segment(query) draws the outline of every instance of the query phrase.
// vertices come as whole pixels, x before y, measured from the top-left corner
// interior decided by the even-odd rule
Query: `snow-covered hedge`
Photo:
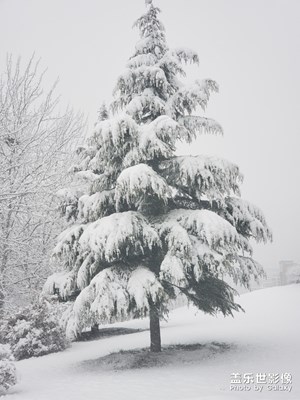
[[[0,344],[0,394],[4,392],[14,385],[15,385],[17,381],[16,370],[15,366],[13,362],[13,358],[9,345],[6,345]]]
[[[1,336],[2,342],[7,343],[11,346],[12,352],[16,360],[39,356],[63,350],[67,347],[68,343],[65,333],[59,324],[59,319],[55,311],[48,302],[43,302],[31,307],[27,307],[10,316],[1,326]]]

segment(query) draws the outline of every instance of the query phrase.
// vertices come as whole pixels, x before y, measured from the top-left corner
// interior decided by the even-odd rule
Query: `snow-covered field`
[[[132,355],[125,353],[108,357],[101,361],[97,359],[114,352],[145,347],[149,345],[149,331],[144,331],[126,335],[109,337],[90,342],[74,343],[71,348],[64,352],[18,362],[19,384],[11,390],[7,396],[7,400],[135,400],[150,400],[233,399],[300,399],[300,322],[299,318],[300,284],[260,290],[242,295],[238,300],[247,312],[236,314],[235,318],[211,317],[198,312],[193,308],[180,308],[172,312],[168,322],[163,323],[162,336],[163,345],[186,344],[204,344],[194,351],[181,349],[172,351],[168,350],[154,357],[147,367],[131,369],[125,367],[132,362]],[[255,392],[252,384],[250,391],[230,391],[231,373],[253,373],[254,378],[257,373],[291,373],[293,380],[291,392],[270,390],[268,384],[262,384],[262,393]],[[148,328],[148,320],[137,320],[117,325],[130,328]]]

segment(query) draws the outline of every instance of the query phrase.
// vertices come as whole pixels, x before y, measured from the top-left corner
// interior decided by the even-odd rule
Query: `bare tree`
[[[57,220],[54,212],[55,204],[55,192],[66,178],[68,166],[71,162],[72,148],[76,145],[84,126],[82,114],[75,114],[70,108],[62,112],[58,111],[59,99],[54,94],[56,84],[45,94],[42,87],[44,72],[40,72],[39,63],[32,57],[23,70],[19,58],[15,63],[13,57],[7,57],[6,70],[0,77],[0,311],[16,292],[19,300],[32,295],[33,290],[38,287],[41,280],[46,274],[48,249],[56,232]]]

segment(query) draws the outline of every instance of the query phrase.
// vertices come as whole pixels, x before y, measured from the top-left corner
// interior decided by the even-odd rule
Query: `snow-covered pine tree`
[[[198,63],[198,55],[193,51],[183,48],[172,50],[168,48],[164,28],[158,17],[160,10],[148,0],[146,13],[133,24],[140,30],[140,39],[124,73],[119,77],[114,92],[115,99],[111,105],[111,118],[107,114],[96,126],[81,154],[81,162],[74,169],[75,174],[89,182],[89,191],[78,199],[72,223],[59,237],[54,254],[64,262],[65,271],[50,276],[45,286],[45,293],[58,293],[61,299],[76,297],[67,326],[68,335],[76,336],[84,327],[130,318],[150,316],[151,351],[161,351],[159,320],[168,310],[168,302],[180,293],[204,312],[214,314],[219,311],[226,315],[241,309],[234,301],[234,291],[223,279],[227,276],[248,288],[251,277],[257,278],[264,272],[252,257],[251,238],[265,242],[272,237],[263,215],[258,208],[240,198],[239,184],[242,178],[238,167],[228,161],[206,156],[176,156],[176,141],[191,142],[199,132],[221,133],[222,129],[216,121],[194,114],[206,108],[211,93],[218,91],[217,83],[209,79],[198,81],[191,85],[185,85],[177,78],[184,75],[183,63]],[[74,210],[74,197],[70,196]]]
[[[105,102],[103,102],[98,112],[98,122],[103,121],[109,118],[109,115]]]

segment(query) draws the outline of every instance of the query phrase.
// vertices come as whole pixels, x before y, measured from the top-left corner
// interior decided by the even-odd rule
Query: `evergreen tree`
[[[105,102],[103,102],[98,112],[98,122],[103,121],[109,118],[109,115]]]
[[[168,302],[180,293],[206,313],[214,314],[218,312],[228,315],[242,308],[234,301],[235,291],[222,279],[228,275],[236,282],[248,287],[251,277],[258,278],[263,272],[258,263],[253,260],[249,238],[264,242],[272,238],[264,217],[258,208],[240,198],[239,184],[242,178],[238,167],[228,161],[206,156],[175,156],[176,144],[178,140],[190,143],[200,132],[221,133],[223,128],[215,121],[195,114],[206,108],[211,93],[218,91],[217,83],[209,78],[186,86],[177,77],[185,75],[183,64],[199,62],[197,53],[184,48],[172,50],[168,48],[164,28],[158,17],[160,10],[148,0],[146,13],[136,21],[135,26],[140,30],[140,39],[124,73],[119,77],[114,92],[115,99],[111,105],[112,117],[101,118],[81,152],[81,161],[74,169],[75,174],[88,182],[88,192],[78,199],[72,223],[59,237],[54,254],[63,261],[65,270],[50,277],[45,286],[45,293],[58,293],[61,299],[76,298],[68,321],[67,332],[76,336],[84,327],[129,318],[150,317],[151,351],[161,351],[159,319],[168,312]]]

